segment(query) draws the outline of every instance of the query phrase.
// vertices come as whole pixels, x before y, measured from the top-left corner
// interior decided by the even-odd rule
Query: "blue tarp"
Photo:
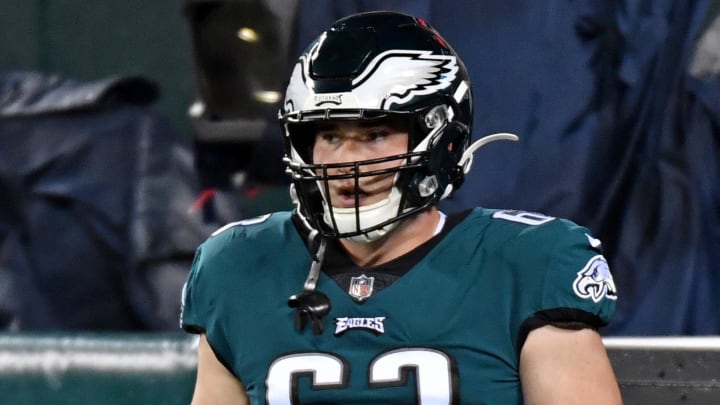
[[[79,82],[58,76],[26,72],[0,74],[0,268],[0,321],[13,314],[14,328],[25,330],[177,330],[181,286],[184,281],[196,247],[208,233],[197,216],[187,212],[198,192],[191,144],[186,137],[180,137],[151,106],[157,95],[156,85],[142,78],[117,76],[92,82]]]

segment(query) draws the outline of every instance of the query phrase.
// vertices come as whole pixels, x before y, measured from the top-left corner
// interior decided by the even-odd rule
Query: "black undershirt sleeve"
[[[518,348],[521,350],[528,336],[531,331],[546,325],[550,325],[565,329],[577,330],[581,329],[590,328],[596,330],[605,324],[597,315],[582,310],[571,308],[554,308],[537,312],[523,322],[520,328],[518,339]]]

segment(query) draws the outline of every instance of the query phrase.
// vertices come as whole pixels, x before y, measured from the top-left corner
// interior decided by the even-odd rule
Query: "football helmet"
[[[326,237],[343,238],[364,242],[376,240],[390,232],[400,221],[433,205],[459,188],[470,165],[474,148],[470,148],[473,100],[469,76],[461,59],[437,31],[422,19],[399,13],[382,11],[356,14],[337,21],[308,46],[294,67],[279,115],[284,131],[286,171],[292,176],[292,193],[300,215],[310,227]],[[327,120],[381,120],[386,119],[401,120],[408,125],[408,152],[380,159],[332,164],[314,164],[312,154],[316,126]],[[392,190],[384,200],[364,207],[359,204],[360,181],[364,177],[390,174],[395,175]],[[329,193],[328,181],[354,179],[356,203],[352,208],[335,208]],[[375,163],[403,160],[401,166],[378,171],[368,169]]]

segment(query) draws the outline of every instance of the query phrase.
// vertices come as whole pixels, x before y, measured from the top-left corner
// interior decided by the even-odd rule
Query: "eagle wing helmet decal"
[[[458,64],[455,56],[443,55],[436,55],[429,51],[406,51],[390,50],[380,54],[371,61],[363,73],[353,80],[353,92],[359,95],[370,94],[382,94],[383,88],[386,95],[379,108],[388,109],[393,104],[404,104],[417,95],[427,95],[449,86],[453,83],[458,71]]]
[[[352,91],[347,93],[316,94],[313,90],[314,85],[309,70],[309,64],[305,57],[301,57],[293,71],[285,102],[285,112],[289,113],[298,109],[316,108],[321,104],[333,104],[328,108],[360,108],[390,110],[393,104],[401,105],[410,101],[416,96],[428,95],[451,86],[459,70],[458,61],[455,56],[434,54],[430,51],[408,50],[390,50],[377,55],[352,82]]]

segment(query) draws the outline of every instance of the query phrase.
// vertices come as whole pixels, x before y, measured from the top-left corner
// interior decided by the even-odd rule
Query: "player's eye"
[[[337,134],[332,132],[321,132],[316,135],[318,140],[320,140],[325,143],[332,144],[337,143],[339,138]]]
[[[373,128],[365,132],[363,140],[370,142],[375,142],[384,140],[390,133],[389,129],[385,128]]]

